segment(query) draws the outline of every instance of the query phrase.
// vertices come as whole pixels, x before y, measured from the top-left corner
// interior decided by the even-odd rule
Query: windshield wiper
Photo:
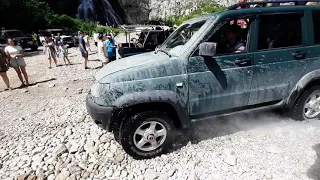
[[[157,52],[159,51],[164,53],[168,55],[170,59],[172,56],[168,51],[167,51],[163,49],[158,49]]]

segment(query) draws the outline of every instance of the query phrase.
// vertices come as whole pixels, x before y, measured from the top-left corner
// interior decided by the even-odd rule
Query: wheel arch
[[[188,114],[187,106],[182,99],[181,96],[174,92],[170,91],[163,91],[159,90],[159,91],[138,92],[127,94],[123,96],[116,100],[114,104],[117,110],[115,111],[113,121],[114,126],[119,126],[122,122],[125,119],[129,116],[139,112],[148,111],[159,111],[165,113],[171,117],[175,124],[177,128],[186,128],[190,125],[191,121]]]
[[[320,85],[320,70],[315,70],[305,75],[304,77],[300,79],[294,88],[291,92],[288,98],[287,97],[286,106],[287,108],[292,107],[294,104],[302,94],[304,91],[316,85]]]

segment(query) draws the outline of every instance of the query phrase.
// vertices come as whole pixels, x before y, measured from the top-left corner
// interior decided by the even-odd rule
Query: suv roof
[[[1,30],[1,32],[8,32],[19,31],[21,31],[16,29],[12,29],[10,30]]]

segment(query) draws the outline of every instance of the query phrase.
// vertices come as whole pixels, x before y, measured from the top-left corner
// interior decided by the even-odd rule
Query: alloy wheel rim
[[[164,125],[161,123],[157,121],[149,121],[144,123],[136,129],[136,130],[133,137],[134,145],[140,150],[147,152],[154,150],[160,147],[165,142],[167,135],[167,131]]]
[[[320,91],[315,91],[317,92],[312,93],[309,97],[305,103],[304,107],[304,111],[303,112],[305,117],[309,119],[311,119],[315,118],[320,115]]]

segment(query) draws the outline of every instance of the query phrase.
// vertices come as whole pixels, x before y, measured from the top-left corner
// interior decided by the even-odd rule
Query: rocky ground
[[[128,156],[114,140],[113,135],[98,128],[87,114],[85,107],[85,96],[92,83],[95,72],[99,69],[100,63],[94,60],[96,55],[91,55],[89,65],[92,69],[84,70],[80,56],[76,49],[70,49],[70,56],[74,65],[56,67],[48,70],[48,63],[41,51],[34,53],[29,52],[26,60],[32,85],[24,89],[15,89],[11,91],[2,91],[4,84],[0,79],[0,97],[1,101],[0,116],[0,179],[25,179],[28,174],[30,179],[37,179],[32,175],[37,175],[38,179],[59,180],[70,179],[143,179],[147,180],[158,179],[204,180],[211,179],[247,179],[320,179],[320,154],[320,121],[298,122],[283,118],[271,113],[262,113],[250,115],[233,116],[195,124],[189,132],[190,136],[184,136],[177,138],[175,146],[171,153],[153,159],[137,161]],[[15,73],[11,69],[9,74],[13,87],[19,87],[19,83]],[[58,64],[63,64],[61,58]]]

